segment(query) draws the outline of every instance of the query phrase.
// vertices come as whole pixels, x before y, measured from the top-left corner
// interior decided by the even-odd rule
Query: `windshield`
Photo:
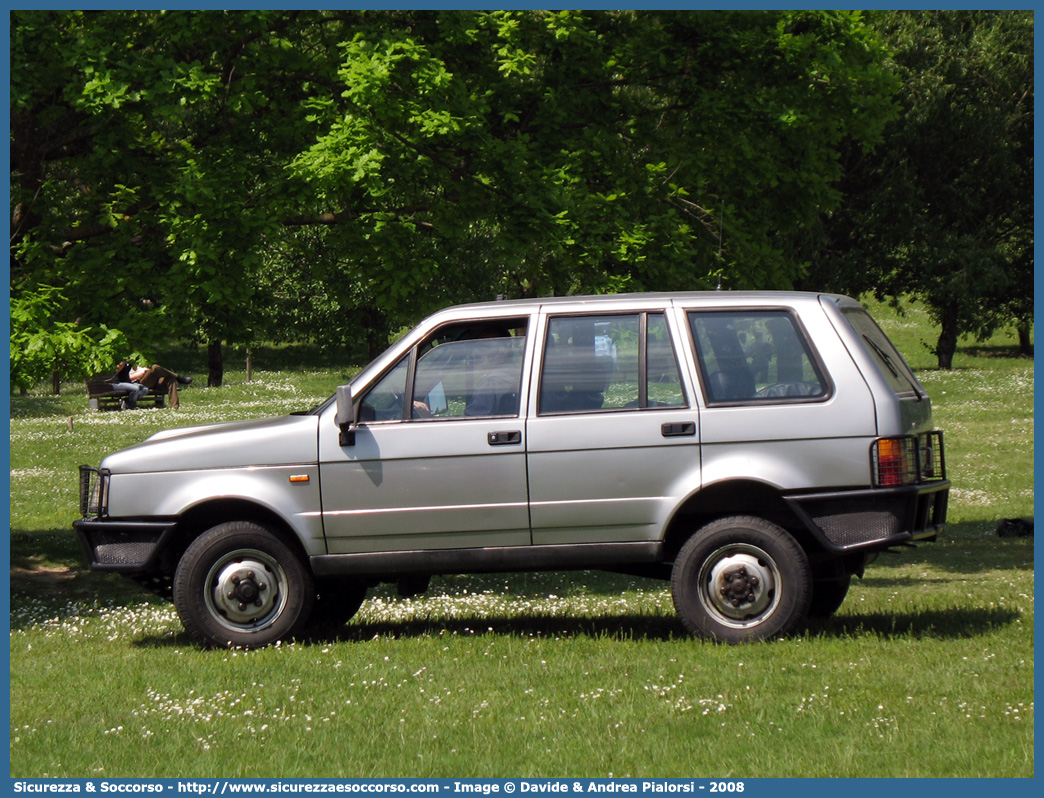
[[[897,395],[913,393],[920,397],[924,395],[923,389],[918,382],[907,364],[883,331],[863,308],[844,308],[842,312],[858,336],[861,342],[877,365],[882,376]]]

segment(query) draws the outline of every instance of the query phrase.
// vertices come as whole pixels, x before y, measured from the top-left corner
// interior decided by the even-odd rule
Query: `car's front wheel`
[[[224,647],[262,647],[298,633],[310,615],[315,593],[311,574],[298,555],[272,531],[254,522],[234,521],[213,527],[191,543],[179,562],[174,577],[174,604],[187,631],[209,644]]]
[[[805,552],[792,536],[780,527],[757,517],[729,517],[714,521],[697,531],[682,548],[675,560],[672,575],[673,602],[684,626],[691,634],[731,643],[764,640],[788,633],[801,623],[808,609],[812,591],[811,569]]]

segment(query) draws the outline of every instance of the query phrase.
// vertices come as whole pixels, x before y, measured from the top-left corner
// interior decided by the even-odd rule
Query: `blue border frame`
[[[948,781],[925,779],[879,779],[864,778],[839,780],[761,779],[747,780],[747,792],[775,796],[782,794],[834,796],[839,789],[852,798],[862,798],[883,792],[921,796],[927,791],[941,788],[956,796],[975,795],[1001,790],[1010,795],[1030,795],[1035,779],[963,779]],[[287,7],[285,3],[252,2],[198,3],[173,2],[164,4],[124,2],[110,2],[78,8],[133,9],[152,7],[177,10],[213,7],[234,10]],[[397,3],[373,2],[356,4],[332,4],[322,7],[338,7],[380,9],[403,8],[433,9],[446,8],[489,8],[491,4],[473,2],[451,3]],[[0,68],[6,74],[3,113],[10,129],[10,7],[2,20],[5,57]],[[10,637],[10,549],[4,546],[2,613],[4,627]],[[196,779],[192,781],[224,794],[230,784],[252,782],[271,785],[281,780],[243,780]],[[665,2],[656,7],[683,9],[719,8],[725,4]],[[47,781],[36,779],[10,779],[7,786],[12,792],[30,789]],[[463,781],[480,785],[500,785],[505,792],[507,783],[520,784],[520,779],[472,779]],[[179,782],[174,779],[142,780],[142,784],[161,785],[162,792],[177,791]],[[630,8],[634,5],[580,2],[571,7],[582,9]],[[90,784],[98,789],[102,781],[111,784],[126,780],[70,779],[58,783],[79,784],[83,790]],[[351,780],[282,780],[284,784],[348,784]],[[10,417],[10,377],[8,372],[2,376],[4,402]],[[421,780],[405,779],[360,780],[356,783],[414,784]],[[33,8],[60,10],[75,7],[71,3],[32,3]],[[750,8],[794,8],[795,4],[768,2],[739,6]],[[2,699],[10,717],[10,668],[5,673],[7,688]],[[900,4],[907,9],[939,8],[939,4],[917,2]],[[1035,269],[1035,297],[1044,285],[1044,274]],[[811,3],[800,6],[811,9],[834,9],[838,4]],[[1036,11],[1037,4],[1015,3],[1005,8]],[[10,496],[10,451],[8,447],[5,479]],[[8,330],[10,323],[8,301],[0,312]],[[534,8],[533,4],[502,4],[503,9]],[[8,298],[10,294],[10,268],[8,260],[4,265]],[[549,779],[528,779],[533,784],[550,784],[561,780]],[[981,8],[982,4],[957,3],[950,7]],[[858,8],[892,8],[896,5],[867,4]],[[5,147],[4,160],[10,173],[10,150]],[[1044,402],[1038,391],[1033,409],[1039,409]],[[634,780],[570,780],[579,782],[638,781]],[[1035,43],[1035,59],[1039,66],[1040,45]],[[1038,570],[1040,554],[1035,551],[1034,566]],[[9,723],[5,732],[10,750],[10,727]],[[1040,182],[1035,178],[1035,202]],[[1040,484],[1040,474],[1035,474],[1035,488]],[[916,757],[917,751],[897,753]],[[686,780],[651,780],[666,783]],[[447,779],[423,781],[450,783]],[[1035,153],[1039,155],[1040,146],[1034,143]],[[11,8],[30,6],[21,3]]]

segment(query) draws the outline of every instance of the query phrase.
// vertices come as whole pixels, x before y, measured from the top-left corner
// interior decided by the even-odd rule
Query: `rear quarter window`
[[[766,403],[816,401],[824,399],[831,393],[828,380],[803,330],[789,310],[692,311],[688,315],[697,353],[702,382],[709,403]]]
[[[880,373],[896,395],[911,394],[923,394],[923,390],[905,361],[885,333],[863,308],[842,308],[842,313],[856,334],[860,342],[871,358]]]

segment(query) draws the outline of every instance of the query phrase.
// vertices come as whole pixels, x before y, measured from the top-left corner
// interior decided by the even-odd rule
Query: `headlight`
[[[107,510],[107,500],[109,472],[89,466],[83,465],[79,467],[80,477],[80,512],[83,517],[96,517],[105,515]]]

